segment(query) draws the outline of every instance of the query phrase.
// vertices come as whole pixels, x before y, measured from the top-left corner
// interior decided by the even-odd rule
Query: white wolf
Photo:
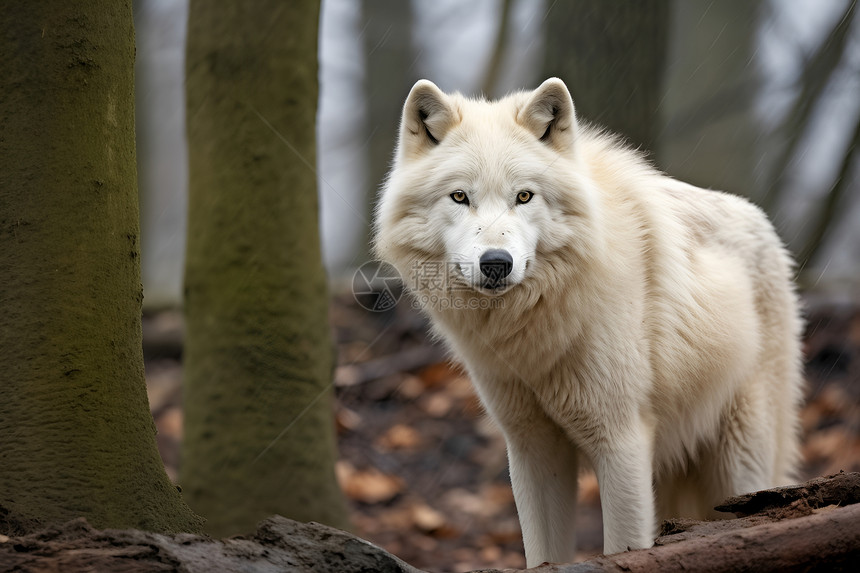
[[[599,482],[604,523],[604,550],[606,554],[653,545],[658,516],[707,516],[724,497],[790,482],[798,457],[798,413],[802,391],[799,305],[791,282],[792,262],[762,211],[741,198],[688,185],[661,174],[611,136],[577,123],[570,94],[562,81],[552,77],[534,91],[514,94],[494,103],[445,94],[426,79],[416,83],[405,102],[394,164],[381,196],[376,223],[375,253],[398,269],[424,304],[435,328],[466,367],[487,410],[504,432],[528,565],[571,560],[575,555],[574,518],[580,457],[592,464]]]

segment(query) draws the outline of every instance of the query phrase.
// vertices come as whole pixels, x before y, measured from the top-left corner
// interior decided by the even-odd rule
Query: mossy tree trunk
[[[311,1],[288,2],[270,1],[225,4],[191,1],[187,46],[187,113],[190,168],[189,224],[186,262],[185,429],[181,476],[190,506],[208,517],[207,530],[217,536],[253,531],[257,522],[273,514],[345,527],[345,505],[333,472],[336,450],[331,397],[333,349],[327,317],[328,301],[320,250],[315,165],[315,121],[317,101],[317,37],[319,4]]]
[[[159,531],[200,531],[201,521],[182,502],[176,488],[169,482],[158,454],[144,384],[141,336],[141,303],[133,96],[134,37],[130,2],[99,0],[85,3],[21,1],[5,3],[0,11],[0,391],[0,533],[16,533],[82,516],[98,527],[133,527]]]
[[[669,0],[640,0],[635,2],[595,0],[574,0],[553,2],[546,17],[546,51],[543,77],[558,76],[567,83],[572,95],[578,117],[594,122],[626,137],[631,144],[649,151],[653,150],[657,133],[665,54],[668,46],[669,18]]]

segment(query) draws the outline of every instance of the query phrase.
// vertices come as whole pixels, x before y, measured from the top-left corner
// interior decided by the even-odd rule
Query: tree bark
[[[135,527],[157,531],[199,531],[201,520],[190,511],[168,479],[156,449],[155,426],[149,412],[143,374],[138,207],[136,181],[133,92],[134,37],[131,3],[101,0],[81,4],[58,1],[5,3],[0,13],[0,389],[0,532],[19,532],[81,516],[100,527]]]
[[[659,102],[661,98],[664,61],[668,43],[669,19],[669,2],[665,0],[650,0],[635,2],[607,2],[599,0],[553,2],[546,16],[546,50],[543,77],[557,76],[566,82],[572,94],[578,117],[594,122],[624,136],[634,146],[653,151],[657,134]]]
[[[191,1],[187,46],[187,113],[190,168],[189,219],[185,284],[186,337],[185,356],[185,426],[181,479],[190,505],[207,517],[206,531],[218,536],[251,532],[258,521],[276,512],[301,521],[314,520],[341,527],[346,525],[345,505],[333,471],[336,449],[331,399],[333,348],[327,320],[328,302],[320,250],[315,163],[315,121],[317,101],[317,57],[318,1],[284,2],[274,1],[225,4]]]

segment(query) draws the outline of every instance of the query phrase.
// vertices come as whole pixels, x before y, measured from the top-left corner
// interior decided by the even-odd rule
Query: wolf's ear
[[[422,153],[438,144],[459,119],[459,115],[453,106],[449,97],[432,82],[427,80],[419,80],[412,88],[405,102],[400,131],[400,150],[407,156]]]
[[[576,128],[576,120],[574,106],[569,92],[563,81],[557,78],[550,78],[545,81],[529,96],[525,104],[517,113],[517,122],[529,130],[539,139],[559,151],[566,151],[572,147]]]

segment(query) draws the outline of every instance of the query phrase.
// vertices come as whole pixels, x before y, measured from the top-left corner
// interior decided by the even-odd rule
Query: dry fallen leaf
[[[355,411],[341,405],[336,409],[335,418],[338,434],[342,434],[346,431],[353,431],[359,428],[362,422],[362,417]]]
[[[348,365],[340,366],[335,369],[334,378],[334,383],[336,387],[349,387],[357,384],[360,380],[360,369],[354,365],[350,364]]]
[[[590,504],[599,502],[599,487],[596,475],[593,471],[585,471],[579,475],[579,485],[578,498],[580,503]]]
[[[175,406],[169,408],[160,415],[156,421],[157,430],[159,435],[173,437],[181,441],[183,434],[183,413],[181,407]]]
[[[467,376],[457,376],[450,381],[447,388],[451,395],[458,399],[467,399],[475,396],[475,392],[471,382]]]
[[[487,563],[498,561],[502,557],[502,552],[499,546],[495,545],[491,545],[481,549],[479,554],[482,562]]]
[[[439,529],[445,524],[446,520],[445,516],[438,511],[423,503],[415,504],[411,509],[413,524],[420,530],[428,533]]]
[[[402,424],[396,424],[390,428],[381,436],[376,440],[376,446],[384,450],[394,450],[413,449],[419,446],[421,442],[421,436],[419,432],[412,427]]]
[[[425,393],[424,383],[418,377],[411,375],[406,375],[397,389],[397,393],[406,400],[415,400]]]
[[[449,511],[455,509],[461,512],[472,515],[479,515],[483,513],[485,505],[480,496],[463,488],[454,488],[447,492],[442,498],[442,502]]]
[[[410,509],[395,501],[390,507],[386,507],[384,511],[380,512],[378,516],[379,521],[390,531],[395,531],[402,534],[412,529],[413,523]]]
[[[399,477],[385,474],[374,468],[366,470],[358,470],[346,461],[341,460],[337,462],[335,469],[341,488],[349,498],[363,503],[372,504],[385,502],[392,499],[404,490],[404,483]]]
[[[440,418],[445,417],[451,410],[453,406],[453,401],[451,397],[443,393],[439,392],[430,395],[423,399],[418,405],[429,415],[433,417]]]
[[[460,369],[447,362],[441,362],[423,368],[419,373],[420,378],[427,388],[437,388],[446,385],[452,379],[462,375]]]

